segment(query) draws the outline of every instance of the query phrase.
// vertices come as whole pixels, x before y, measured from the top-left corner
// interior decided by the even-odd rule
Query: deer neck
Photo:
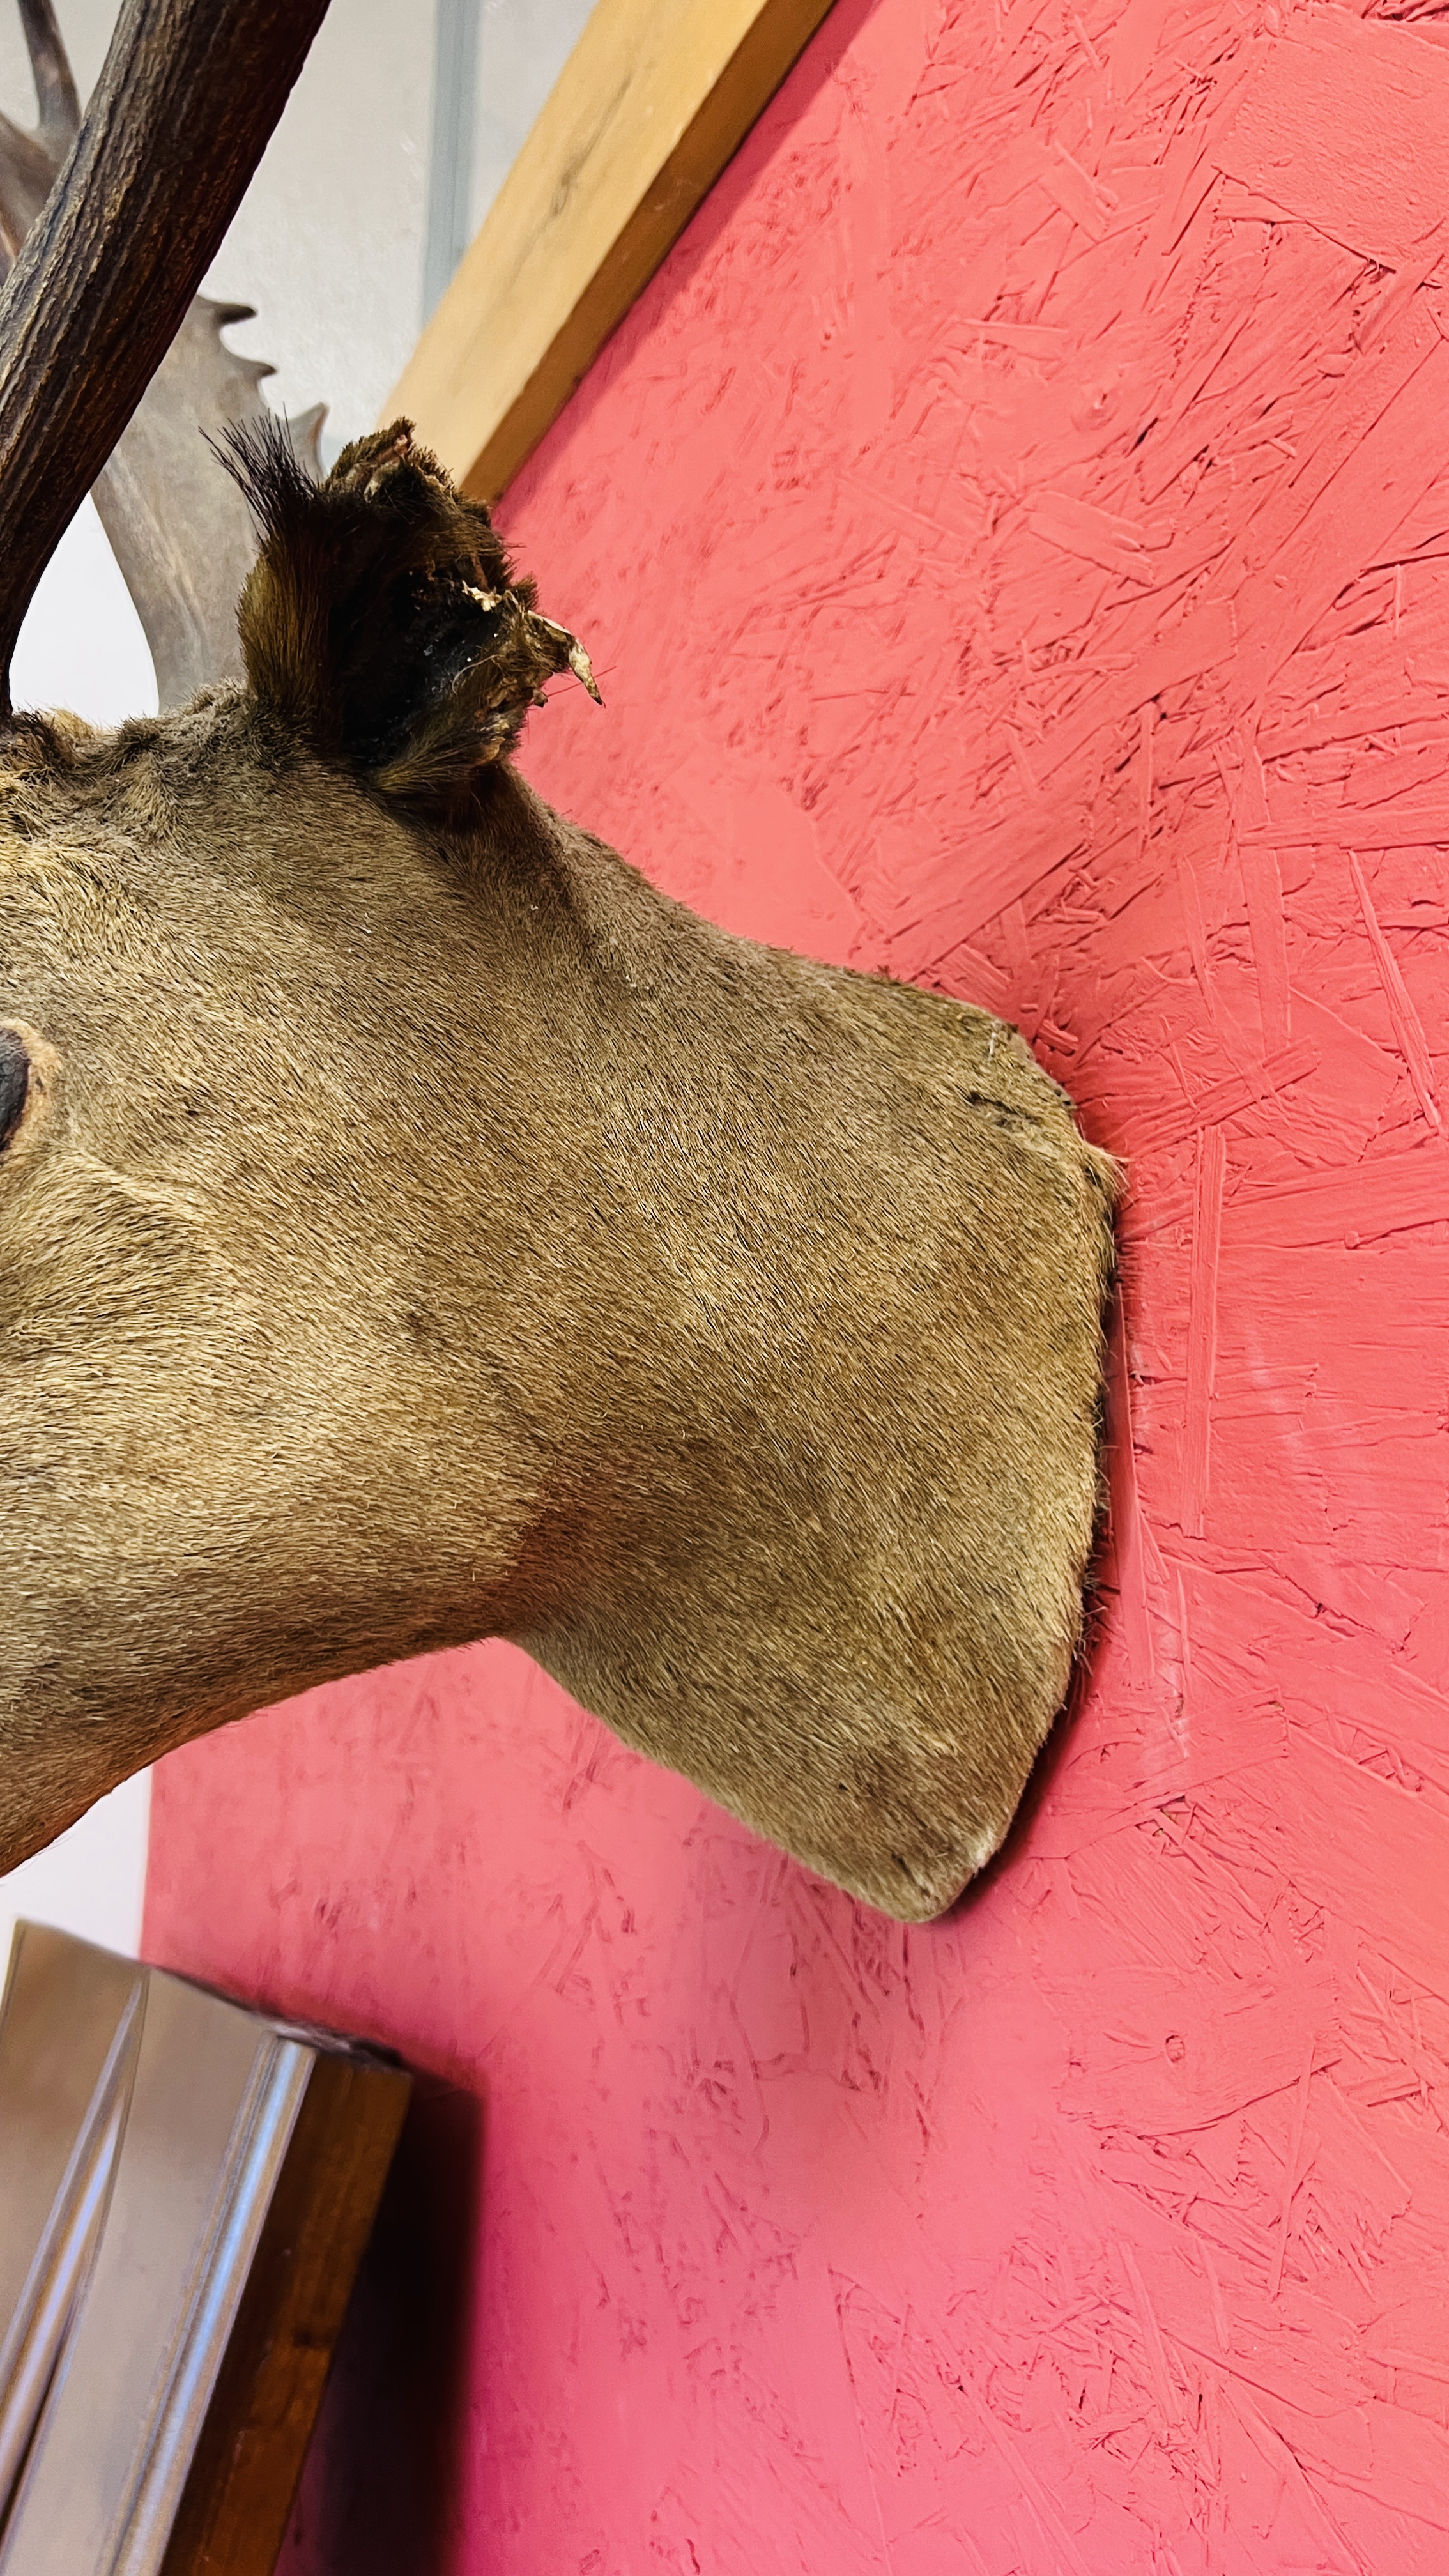
[[[458,857],[475,873],[485,921],[482,949],[462,950],[454,1020],[476,1015],[480,984],[493,997],[471,1099],[469,1269],[476,1281],[467,1349],[438,1353],[449,1406],[437,1419],[442,1447],[457,1465],[456,1367],[465,1366],[476,1388],[474,1471],[510,1457],[520,1496],[489,1617],[504,1632],[536,1634],[653,1552],[688,1550],[697,1513],[712,1514],[747,1423],[755,1434],[782,1345],[800,1332],[808,1297],[803,1250],[826,1197],[846,1186],[816,1115],[825,1067],[810,1061],[810,998],[849,979],[733,940],[661,895],[611,850],[551,812],[510,769],[491,782],[482,833]],[[456,1268],[456,1236],[438,1245],[439,1272]]]

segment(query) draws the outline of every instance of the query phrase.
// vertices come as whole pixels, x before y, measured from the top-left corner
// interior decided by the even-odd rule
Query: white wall
[[[133,1954],[139,1946],[145,1875],[150,1775],[143,1772],[97,1803],[68,1833],[0,1881],[0,1983],[16,1918],[54,1924],[101,1945]]]
[[[267,397],[295,413],[322,399],[330,405],[323,455],[374,425],[410,352],[422,321],[431,139],[436,129],[460,155],[454,230],[476,229],[587,14],[590,0],[436,0],[441,8],[474,12],[464,33],[475,76],[461,117],[433,96],[435,0],[334,0],[273,141],[205,284],[212,295],[255,305],[258,318],[233,330],[235,346],[276,366]],[[156,709],[149,651],[92,505],[87,501],[44,578],[19,643],[11,675],[17,704],[66,706],[102,725]],[[0,1963],[17,1913],[58,1924],[112,1947],[134,1952],[140,1938],[149,1784],[142,1776],[106,1799],[49,1850],[0,1881]],[[58,0],[59,17],[83,96],[98,75],[116,12],[114,0]],[[0,108],[28,126],[35,112],[14,0],[0,0]]]
[[[592,0],[482,0],[477,48],[476,117],[471,156],[470,235],[477,230],[591,10]]]

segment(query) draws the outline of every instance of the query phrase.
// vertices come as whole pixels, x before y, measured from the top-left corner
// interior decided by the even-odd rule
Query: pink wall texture
[[[1088,1673],[1002,1859],[948,1922],[911,1932],[870,1917],[618,1745],[509,1648],[495,1644],[328,1690],[173,1758],[159,1773],[147,1931],[152,1956],[393,2043],[430,2075],[300,2508],[290,2576],[403,2566],[465,2576],[1442,2576],[1449,2563],[1449,1836],[1445,1024],[1449,971],[1449,44],[1432,11],[1207,0],[841,0],[820,37],[510,497],[502,516],[550,611],[586,634],[608,703],[566,692],[532,727],[529,774],[672,891],[739,931],[940,985],[1017,1019],[1130,1173],[1111,1451],[1113,1518]]]

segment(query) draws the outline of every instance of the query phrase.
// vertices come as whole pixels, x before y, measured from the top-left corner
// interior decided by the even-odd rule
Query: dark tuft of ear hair
[[[403,421],[347,447],[322,485],[307,477],[280,421],[236,426],[225,432],[218,451],[250,501],[261,531],[261,552],[242,593],[238,617],[246,673],[256,699],[321,757],[365,775],[384,795],[444,820],[465,821],[482,771],[509,753],[549,677],[570,668],[597,700],[589,657],[568,632],[537,613],[533,583],[517,582],[485,507],[457,494],[444,470]]]

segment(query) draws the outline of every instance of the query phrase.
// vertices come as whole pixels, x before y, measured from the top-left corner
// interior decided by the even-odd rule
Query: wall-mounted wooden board
[[[406,414],[468,492],[492,501],[537,444],[698,206],[832,4],[832,0],[599,0],[494,205],[436,310],[388,407],[387,418]]]

